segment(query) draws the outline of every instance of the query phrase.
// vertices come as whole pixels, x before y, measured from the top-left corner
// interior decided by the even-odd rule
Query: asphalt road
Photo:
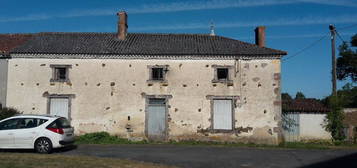
[[[163,145],[80,145],[75,149],[59,152],[59,154],[72,155],[85,155],[103,157],[117,158],[134,160],[148,162],[158,163],[186,168],[237,168],[241,167],[246,168],[279,168],[304,167],[321,168],[357,168],[357,150],[347,149],[324,150],[296,149],[280,149],[270,148],[266,149],[258,148],[232,147],[191,146]]]

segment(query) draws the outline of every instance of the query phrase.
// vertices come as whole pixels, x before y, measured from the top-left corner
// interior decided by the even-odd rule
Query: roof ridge
[[[38,33],[0,33],[0,37],[2,35],[6,35],[10,36],[15,35],[34,35]]]

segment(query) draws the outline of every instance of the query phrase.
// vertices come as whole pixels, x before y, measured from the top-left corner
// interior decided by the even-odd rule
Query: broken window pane
[[[220,80],[228,80],[228,68],[217,68],[217,79]]]
[[[163,69],[163,68],[152,68],[152,80],[163,80],[163,74],[164,76],[163,72],[164,74]]]

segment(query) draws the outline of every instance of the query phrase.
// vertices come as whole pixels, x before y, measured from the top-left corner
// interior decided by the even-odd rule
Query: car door
[[[0,124],[0,148],[11,148],[15,147],[14,142],[14,133],[15,133],[17,129],[18,123],[20,119],[11,119],[3,121]]]
[[[18,128],[14,133],[14,141],[15,147],[20,148],[32,148],[34,147],[33,140],[34,142],[34,138],[36,138],[39,132],[37,127],[39,123],[39,119],[35,118],[23,118],[19,121]]]

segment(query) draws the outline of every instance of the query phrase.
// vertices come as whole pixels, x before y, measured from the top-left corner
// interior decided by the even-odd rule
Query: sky
[[[331,93],[331,44],[328,26],[333,23],[341,38],[336,39],[337,46],[341,44],[342,40],[349,41],[351,36],[357,33],[357,0],[133,0],[129,1],[115,0],[63,0],[59,1],[39,0],[0,0],[0,33],[25,33],[48,32],[116,32],[117,24],[116,12],[124,10],[128,13],[128,32],[157,33],[196,33],[205,34],[210,32],[210,26],[213,22],[216,35],[223,36],[247,42],[254,43],[254,27],[262,25],[266,26],[266,47],[287,51],[288,55],[283,58],[282,65],[282,92],[287,92],[294,96],[298,90],[303,92],[306,97],[317,98],[323,98]],[[351,81],[338,81],[338,88]]]

